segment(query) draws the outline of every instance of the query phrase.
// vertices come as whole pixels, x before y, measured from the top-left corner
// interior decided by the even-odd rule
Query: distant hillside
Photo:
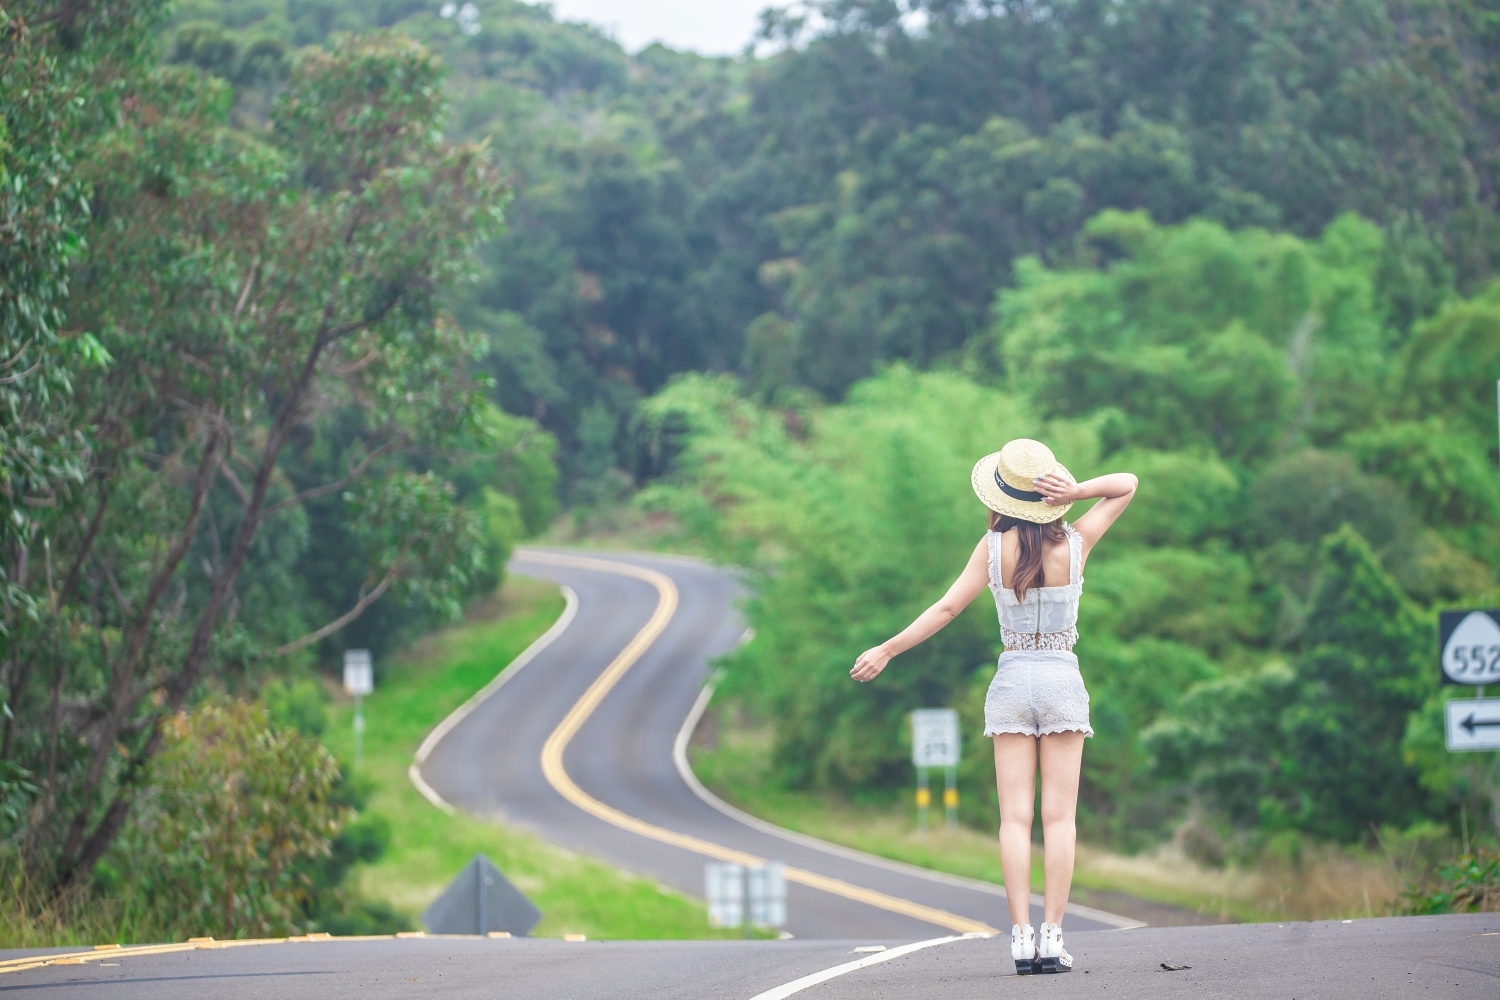
[[[454,131],[487,137],[516,184],[508,234],[487,251],[487,275],[460,309],[464,321],[489,333],[504,407],[539,414],[563,442],[571,482],[619,466],[638,476],[656,470],[629,430],[633,402],[684,369],[736,370],[772,397],[781,386],[805,386],[830,399],[890,359],[927,366],[965,346],[985,325],[996,289],[1011,284],[1013,260],[1025,253],[1064,263],[1083,221],[1103,208],[1144,209],[1166,224],[1197,216],[1312,235],[1349,209],[1386,226],[1390,237],[1380,290],[1400,329],[1434,310],[1450,288],[1472,293],[1499,262],[1500,5],[1491,0],[1238,3],[1220,0],[923,3],[927,28],[909,35],[877,0],[828,3],[829,30],[808,38],[789,17],[776,22],[793,47],[765,60],[707,59],[654,47],[632,56],[589,26],[558,24],[546,8],[501,0],[464,4],[190,0],[179,8],[167,52],[236,82],[242,116],[253,121],[296,46],[322,43],[334,32],[393,28],[423,40],[447,59],[459,100]]]

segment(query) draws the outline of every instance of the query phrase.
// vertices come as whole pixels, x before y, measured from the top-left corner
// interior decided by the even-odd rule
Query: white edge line
[[[460,723],[562,634],[576,616],[579,602],[576,592],[570,586],[562,585],[559,589],[566,602],[565,609],[554,624],[500,671],[493,679],[435,726],[420,744],[408,769],[408,776],[415,788],[433,805],[449,814],[454,813],[454,807],[443,799],[421,776],[421,766],[441,741]]]
[[[699,557],[645,550],[592,548],[580,549],[560,544],[556,545],[528,545],[514,550],[513,559],[524,561],[529,552],[545,555],[578,556],[600,560],[616,559],[623,562],[629,559],[655,560],[703,569],[718,570],[732,575],[743,571],[738,567],[730,565],[720,565]]]
[[[920,941],[904,945],[817,972],[756,995],[752,1000],[781,1000],[810,987],[853,971],[900,957],[924,949],[958,941],[989,937],[983,933],[969,933]]]
[[[673,759],[680,776],[697,797],[721,813],[758,831],[832,855],[936,882],[1008,898],[1004,887],[980,880],[935,871],[869,854],[782,828],[745,812],[725,802],[706,788],[693,772],[687,756],[688,744],[714,693],[714,685],[705,684],[679,730],[673,745]],[[1120,930],[1134,929],[1147,926],[1144,922],[1069,902],[1065,911],[1070,915],[1102,923]],[[1040,894],[1031,894],[1032,905],[1042,905],[1044,901]]]

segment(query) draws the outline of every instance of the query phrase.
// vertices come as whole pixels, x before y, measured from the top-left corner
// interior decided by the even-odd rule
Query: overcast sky
[[[784,4],[784,0],[552,0],[553,9],[559,20],[591,22],[605,29],[629,51],[634,52],[655,41],[660,41],[673,48],[713,55],[738,54],[753,38],[760,10],[768,6]]]

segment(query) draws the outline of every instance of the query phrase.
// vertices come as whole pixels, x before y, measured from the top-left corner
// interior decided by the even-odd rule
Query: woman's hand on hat
[[[1034,490],[1042,494],[1047,505],[1055,506],[1072,502],[1077,499],[1077,483],[1066,470],[1056,470],[1034,480]]]
[[[867,650],[858,657],[854,666],[851,670],[851,677],[857,681],[864,682],[871,680],[880,674],[892,658],[892,654],[882,645]]]

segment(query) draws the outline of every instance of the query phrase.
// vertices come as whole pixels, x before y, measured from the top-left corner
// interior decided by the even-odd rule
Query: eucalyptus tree
[[[61,628],[26,652],[50,674],[46,723],[29,714],[30,743],[47,786],[29,824],[35,853],[62,888],[86,876],[120,830],[151,759],[162,745],[162,720],[182,710],[215,674],[304,646],[347,622],[390,588],[401,587],[450,603],[484,552],[477,517],[456,505],[448,482],[385,459],[404,450],[439,445],[471,427],[484,387],[466,374],[477,346],[438,312],[437,299],[468,267],[472,244],[499,224],[505,192],[481,147],[443,142],[442,66],[425,48],[399,36],[374,34],[302,56],[274,107],[268,134],[254,137],[228,127],[228,89],[190,69],[162,68],[122,100],[120,124],[90,163],[94,199],[89,251],[74,288],[71,321],[95,334],[113,363],[82,378],[75,403],[93,439],[88,497],[66,555],[72,566]],[[270,533],[296,518],[304,501],[333,493],[345,494],[369,560],[366,586],[352,608],[301,638],[269,636],[237,618],[237,586]],[[285,454],[333,418],[357,427],[340,475],[324,483],[296,483],[285,473]],[[234,510],[227,524],[212,515],[215,509]],[[227,492],[233,508],[214,505]]]
[[[72,573],[53,556],[60,534],[69,534],[88,459],[87,441],[71,405],[78,369],[102,365],[108,356],[95,337],[65,325],[70,266],[82,251],[89,214],[86,183],[76,167],[88,158],[118,106],[121,83],[139,75],[152,35],[165,18],[165,0],[76,0],[66,3],[7,0],[0,7],[0,689],[5,718],[0,723],[0,832],[7,833],[22,820],[31,797],[39,791],[36,774],[18,761],[18,694],[35,678],[35,656],[23,655],[23,647],[56,622],[58,585],[66,587]]]

